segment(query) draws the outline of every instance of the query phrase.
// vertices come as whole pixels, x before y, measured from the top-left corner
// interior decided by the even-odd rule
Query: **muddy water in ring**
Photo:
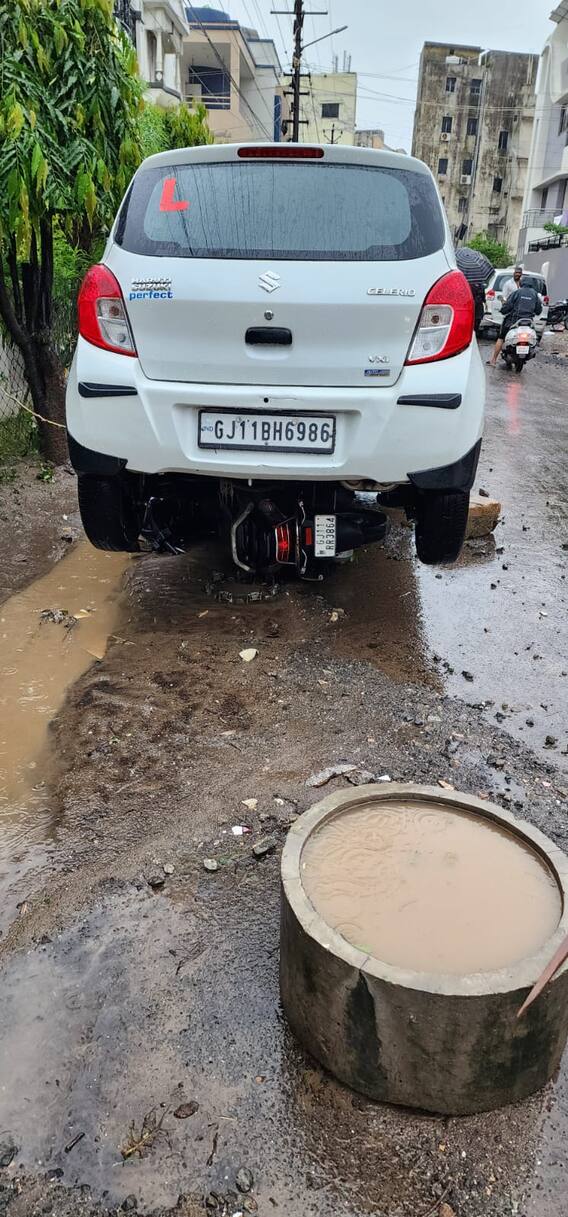
[[[337,816],[308,838],[301,857],[302,882],[310,901],[323,918],[347,940],[384,962],[418,971],[461,975],[505,967],[538,951],[556,930],[562,911],[561,896],[553,874],[537,854],[517,837],[478,815],[401,802],[381,806],[371,803]]]
[[[63,702],[68,687],[96,660],[105,654],[108,637],[118,621],[118,592],[128,560],[124,555],[99,551],[83,540],[47,574],[0,605],[0,925],[14,918],[15,904],[4,899],[7,890],[31,867],[41,866],[47,859],[55,825],[49,790],[50,751],[47,736],[48,724]],[[67,610],[70,628],[41,618],[42,610]]]

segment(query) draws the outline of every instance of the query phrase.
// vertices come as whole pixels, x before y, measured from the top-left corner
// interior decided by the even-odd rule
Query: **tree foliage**
[[[207,124],[207,111],[201,103],[191,110],[184,104],[164,110],[151,103],[146,103],[140,116],[139,127],[141,155],[145,157],[174,148],[186,147],[213,143],[213,135]]]
[[[544,230],[552,234],[552,235],[563,236],[568,234],[568,226],[558,222],[550,221],[544,224]]]
[[[60,427],[39,423],[44,449],[55,460],[65,455],[64,410],[64,370],[52,341],[54,223],[74,241],[85,243],[85,233],[108,225],[140,157],[138,126],[143,86],[136,73],[136,58],[130,42],[114,21],[111,0],[14,0],[0,6],[0,53],[2,61],[2,90],[0,98],[0,315],[8,333],[21,350],[35,411]]]
[[[473,248],[484,254],[496,269],[510,266],[512,263],[512,254],[506,245],[498,241],[486,232],[482,232],[469,239],[467,243],[469,248]]]
[[[138,77],[134,49],[113,19],[111,0],[12,0],[0,10],[0,46],[2,53],[2,94],[0,98],[0,241],[16,238],[18,256],[30,256],[33,234],[39,242],[41,222],[47,214],[59,214],[70,226],[108,222],[140,159],[138,117],[142,104],[142,84]]]

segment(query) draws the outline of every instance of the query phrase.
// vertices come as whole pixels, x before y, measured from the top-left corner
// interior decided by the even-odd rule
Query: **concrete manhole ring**
[[[487,801],[438,788],[390,783],[365,786],[329,795],[301,816],[290,829],[282,857],[282,898],[280,984],[284,1010],[294,1033],[315,1058],[342,1082],[373,1099],[446,1114],[464,1114],[491,1109],[527,1097],[546,1083],[559,1065],[568,1034],[568,964],[564,965],[520,1020],[516,1013],[568,932],[568,859],[557,846],[536,829]],[[505,967],[461,975],[412,970],[384,962],[351,943],[325,921],[308,897],[302,877],[302,857],[307,841],[347,813],[371,806],[395,813],[401,803],[467,815],[509,837],[544,864],[558,890],[558,913],[553,931],[534,953]]]

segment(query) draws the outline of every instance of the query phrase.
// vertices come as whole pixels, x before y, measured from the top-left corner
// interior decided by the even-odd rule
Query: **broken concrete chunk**
[[[472,494],[470,498],[470,502],[466,534],[466,539],[487,536],[494,530],[498,522],[501,511],[501,503],[493,498]]]
[[[312,787],[320,787],[328,783],[333,777],[346,775],[355,772],[357,766],[353,764],[341,764],[327,768],[313,775],[306,781],[306,785]]]
[[[271,837],[260,838],[254,845],[252,851],[255,858],[260,859],[272,853],[276,848],[276,838]]]
[[[258,654],[258,650],[254,648],[248,648],[243,650],[239,653],[240,657],[244,662],[248,663],[255,659]]]

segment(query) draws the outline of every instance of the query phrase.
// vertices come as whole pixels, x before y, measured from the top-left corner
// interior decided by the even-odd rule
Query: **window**
[[[443,248],[445,236],[443,213],[431,176],[406,169],[317,160],[242,160],[162,164],[138,172],[120,217],[116,240],[127,251],[165,258],[241,258],[337,261],[404,261],[427,256]],[[167,199],[188,204],[185,208],[169,210]]]
[[[442,118],[442,122],[441,129],[442,133],[451,133],[452,129],[452,116],[445,116]]]
[[[487,231],[489,236],[495,239],[499,237],[499,225],[496,223],[489,223],[487,227]]]
[[[471,176],[473,167],[473,162],[471,158],[465,158],[462,163],[462,175]]]
[[[541,207],[544,211],[547,207],[548,197],[548,187],[543,189],[541,199]]]
[[[321,117],[329,119],[339,118],[339,103],[331,103],[323,103],[321,107]]]
[[[493,193],[501,193],[502,189],[502,185],[503,179],[497,176],[493,178]]]
[[[458,213],[463,214],[467,209],[467,197],[460,197],[458,200]]]
[[[213,68],[208,66],[193,63],[189,68],[188,82],[191,90],[201,100],[208,110],[217,110],[230,109],[231,101],[231,80],[227,71],[217,67]]]
[[[478,132],[478,121],[477,117],[469,117],[467,121],[467,136],[476,136]]]
[[[508,145],[509,134],[508,130],[501,130],[499,135],[498,146],[499,151],[503,153],[507,151]]]
[[[482,79],[477,78],[473,78],[470,83],[470,95],[472,98],[476,98],[480,96],[482,87]]]
[[[447,174],[448,164],[448,158],[440,158],[438,162],[438,176],[444,176]]]
[[[448,76],[446,79],[446,93],[455,93],[456,85],[456,78],[452,76]]]
[[[561,108],[559,121],[558,134],[561,134],[568,129],[568,109],[566,106],[562,106]]]

